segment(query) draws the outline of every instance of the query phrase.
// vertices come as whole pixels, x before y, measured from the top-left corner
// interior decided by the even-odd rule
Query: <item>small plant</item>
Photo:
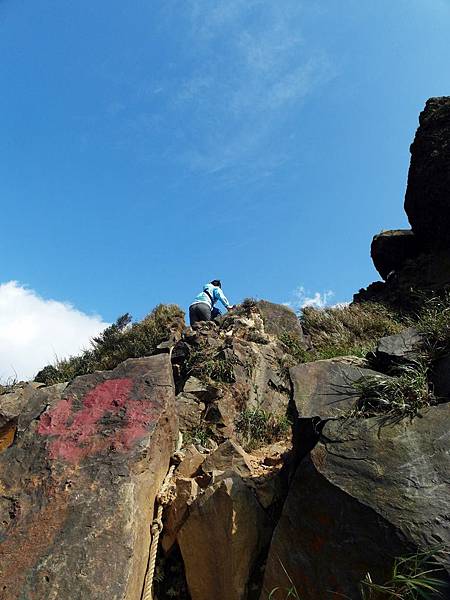
[[[184,443],[187,444],[193,443],[195,444],[199,444],[204,447],[207,447],[209,439],[212,437],[211,429],[202,424],[188,431],[184,434]]]
[[[17,384],[18,383],[16,375],[15,377],[11,377],[2,383],[0,383],[0,395],[6,394],[12,392]]]
[[[362,600],[418,600],[422,599],[428,600],[448,597],[449,588],[448,583],[439,578],[442,568],[434,557],[439,549],[434,549],[429,551],[421,552],[409,557],[396,558],[394,564],[390,580],[382,585],[377,584],[373,582],[369,573],[361,584],[361,594]]]
[[[187,365],[189,373],[208,383],[210,381],[214,382],[231,383],[235,381],[233,369],[233,362],[223,352],[223,350],[218,350],[214,348],[202,346],[190,353]]]
[[[290,430],[291,424],[287,416],[277,416],[260,408],[253,409],[245,409],[240,413],[235,422],[236,429],[242,440],[244,447],[248,450],[254,449],[263,445],[284,438]]]
[[[381,414],[394,420],[408,417],[412,418],[417,415],[422,408],[435,404],[436,400],[431,390],[428,380],[428,368],[424,361],[418,361],[411,364],[399,366],[397,376],[389,376],[380,374],[364,376],[352,384],[359,396],[358,404],[350,416],[367,417]]]

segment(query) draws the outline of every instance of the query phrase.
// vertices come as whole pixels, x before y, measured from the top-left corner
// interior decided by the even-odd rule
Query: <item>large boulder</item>
[[[450,97],[431,98],[427,101],[424,109],[419,118],[419,127],[416,133],[414,141],[411,147],[411,158],[405,202],[405,209],[414,233],[424,245],[431,247],[439,246],[448,249],[450,246]]]
[[[353,408],[358,397],[354,384],[358,380],[364,376],[375,375],[375,371],[360,366],[350,358],[346,361],[343,357],[334,359],[322,360],[298,365],[291,368],[290,373],[293,386],[293,399],[298,416],[304,418],[318,417],[323,419],[341,416]]]
[[[350,598],[359,600],[359,583],[369,571],[375,582],[382,583],[387,580],[395,557],[409,555],[419,548],[426,549],[450,543],[450,525],[448,520],[449,460],[448,456],[450,404],[431,407],[423,417],[383,426],[377,418],[353,421],[327,421],[322,432],[322,441],[298,467],[272,540],[261,599],[266,600],[275,588],[280,587],[280,594],[271,596],[276,600],[284,598],[282,591],[290,587],[289,576],[302,600]],[[450,570],[450,564],[443,563],[445,569]]]
[[[257,307],[263,319],[265,332],[277,336],[288,333],[297,337],[302,341],[304,341],[304,334],[299,319],[293,310],[287,306],[273,303],[265,300],[261,300],[257,302]]]
[[[64,598],[68,600],[91,599],[140,600],[148,556],[154,499],[167,471],[177,432],[174,405],[174,388],[170,358],[166,353],[153,357],[129,360],[111,371],[78,377],[63,391],[56,386],[36,390],[18,417],[14,443],[0,454],[0,593],[2,600],[20,600]]]
[[[207,489],[189,508],[189,515],[178,533],[178,540],[184,562],[189,590],[192,600],[243,600],[247,598],[248,584],[261,552],[267,543],[269,534],[268,519],[251,490],[237,474],[232,474]]]
[[[415,258],[420,253],[420,247],[414,234],[411,230],[391,230],[384,231],[374,237],[371,244],[371,257],[375,267],[383,279],[386,279],[390,273],[398,271],[404,264],[407,260]]]

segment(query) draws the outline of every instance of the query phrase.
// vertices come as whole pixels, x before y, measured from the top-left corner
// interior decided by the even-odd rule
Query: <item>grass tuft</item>
[[[417,553],[411,556],[396,558],[394,564],[390,580],[382,585],[374,584],[369,573],[361,584],[361,600],[432,600],[443,599],[447,597],[450,590],[448,583],[439,577],[442,573],[442,567],[434,557],[440,550],[440,548]]]
[[[381,414],[390,419],[396,420],[406,417],[412,418],[418,415],[422,408],[436,404],[436,399],[432,391],[428,378],[428,365],[423,361],[418,361],[410,364],[399,366],[397,371],[398,375],[394,376],[379,374],[362,377],[352,384],[360,397],[356,407],[352,412],[351,417],[369,417]]]
[[[287,416],[277,416],[260,408],[255,408],[251,409],[244,409],[238,416],[235,422],[236,430],[245,449],[251,450],[284,438],[289,432],[291,427],[291,423]]]

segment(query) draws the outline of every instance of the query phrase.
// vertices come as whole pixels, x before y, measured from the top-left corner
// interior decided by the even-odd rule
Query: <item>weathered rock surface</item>
[[[340,416],[354,406],[358,395],[352,383],[364,376],[377,374],[373,371],[355,365],[340,359],[334,359],[322,360],[298,365],[290,369],[290,374],[293,385],[293,398],[296,408],[299,417],[314,417],[327,418]]]
[[[244,450],[235,442],[231,440],[228,440],[222,444],[202,463],[202,470],[206,473],[210,473],[214,471],[222,471],[224,472],[232,470],[243,477],[250,475],[251,469],[248,457]]]
[[[382,582],[387,579],[394,556],[406,556],[419,548],[431,548],[441,543],[450,544],[450,523],[448,517],[448,504],[450,476],[448,449],[449,443],[448,420],[450,416],[450,404],[430,408],[422,418],[381,427],[377,418],[348,422],[329,421],[324,425],[321,442],[299,466],[289,491],[282,515],[273,536],[266,571],[262,599],[266,599],[275,586],[284,589],[290,586],[280,562],[293,581],[302,599],[339,598],[343,595],[355,600],[359,598],[358,584],[369,571],[374,581]],[[281,593],[276,599],[285,597]]]
[[[393,366],[410,362],[417,358],[417,351],[423,342],[423,337],[415,328],[411,327],[405,329],[399,334],[384,337],[379,342],[376,349],[376,356],[378,361],[386,367]]]
[[[147,560],[154,498],[166,473],[176,434],[173,379],[169,355],[163,354],[147,358],[128,360],[112,371],[78,377],[62,392],[55,387],[36,390],[17,419],[17,429],[14,444],[0,454],[0,597],[4,600],[60,599],[102,599],[140,600]]]
[[[267,543],[269,533],[267,517],[252,492],[244,483],[240,477],[236,474],[220,481],[211,487],[191,505],[188,517],[178,535],[179,543],[185,566],[188,585],[192,600],[243,600],[247,598],[247,585],[260,553]]]
[[[411,158],[405,202],[405,209],[414,233],[421,241],[423,245],[432,248],[437,246],[450,249],[450,97],[431,98],[427,101],[424,109],[419,118],[419,127],[416,133],[414,141],[411,147]]]
[[[371,246],[371,257],[375,267],[383,279],[386,279],[390,273],[397,271],[404,265],[407,260],[415,258],[420,252],[420,247],[415,236],[411,230],[388,230],[374,236]]]
[[[269,302],[265,300],[260,300],[257,304],[258,311],[261,313],[264,323],[264,328],[267,333],[277,336],[287,333],[298,337],[301,342],[305,344],[305,347],[310,346],[305,336],[299,320],[295,312],[286,306]]]

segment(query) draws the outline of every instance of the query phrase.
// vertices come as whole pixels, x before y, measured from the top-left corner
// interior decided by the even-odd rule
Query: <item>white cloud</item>
[[[15,281],[0,284],[0,380],[6,380],[17,375],[18,379],[30,379],[46,364],[54,362],[56,357],[61,358],[76,354],[89,345],[89,340],[108,325],[98,316],[83,313],[67,303],[42,298],[34,291]]]
[[[329,305],[329,302],[334,295],[334,292],[330,290],[321,292],[318,291],[314,292],[307,290],[302,286],[297,287],[292,294],[292,299],[284,304],[291,307],[296,310],[307,307],[322,308]]]

